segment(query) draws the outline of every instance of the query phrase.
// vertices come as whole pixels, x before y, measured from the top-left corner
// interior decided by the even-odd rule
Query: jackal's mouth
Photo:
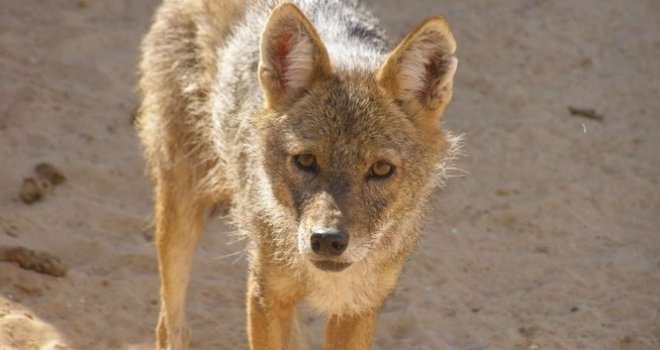
[[[339,272],[344,270],[349,267],[352,263],[343,262],[339,262],[327,260],[311,260],[312,264],[316,267],[324,271],[337,272]]]

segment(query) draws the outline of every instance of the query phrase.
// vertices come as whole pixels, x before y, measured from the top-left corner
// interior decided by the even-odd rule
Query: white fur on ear
[[[284,72],[282,73],[284,78],[284,84],[286,89],[298,89],[303,88],[307,85],[312,74],[313,66],[313,47],[309,38],[303,35],[299,35],[298,37],[293,39],[292,49],[286,56],[282,58],[283,62]]]

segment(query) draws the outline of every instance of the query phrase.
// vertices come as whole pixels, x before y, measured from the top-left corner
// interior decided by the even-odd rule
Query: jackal
[[[249,344],[251,349],[288,349],[305,347],[296,319],[296,306],[301,300],[328,316],[324,349],[370,349],[379,307],[394,287],[403,264],[417,243],[427,199],[440,182],[455,141],[440,125],[440,118],[452,95],[452,84],[457,65],[455,40],[444,18],[430,17],[415,28],[390,52],[384,33],[371,14],[355,1],[339,0],[278,2],[274,0],[166,0],[159,8],[153,24],[142,45],[141,78],[139,84],[142,99],[136,122],[155,189],[156,242],[161,282],[161,308],[156,334],[158,349],[187,349],[188,341],[184,304],[193,253],[210,207],[225,205],[240,232],[249,238],[249,268],[247,302]]]

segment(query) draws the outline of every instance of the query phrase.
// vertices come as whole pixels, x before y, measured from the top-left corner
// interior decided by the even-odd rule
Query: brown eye
[[[385,179],[392,175],[394,171],[394,166],[384,161],[379,161],[374,163],[370,169],[369,174],[369,179],[379,179],[377,180]]]
[[[313,155],[309,154],[301,154],[294,157],[294,161],[297,167],[301,170],[306,172],[313,173],[317,172],[318,168],[316,159]]]

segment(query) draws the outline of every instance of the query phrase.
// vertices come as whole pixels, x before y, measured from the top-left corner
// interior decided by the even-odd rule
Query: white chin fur
[[[313,287],[306,298],[306,300],[314,311],[325,313],[331,315],[346,315],[359,313],[367,309],[375,307],[374,302],[379,299],[376,294],[379,289],[377,275],[375,272],[369,271],[372,267],[364,261],[357,262],[343,271],[339,272],[330,272],[321,270],[315,267],[311,262],[306,261],[309,281],[309,285]]]

